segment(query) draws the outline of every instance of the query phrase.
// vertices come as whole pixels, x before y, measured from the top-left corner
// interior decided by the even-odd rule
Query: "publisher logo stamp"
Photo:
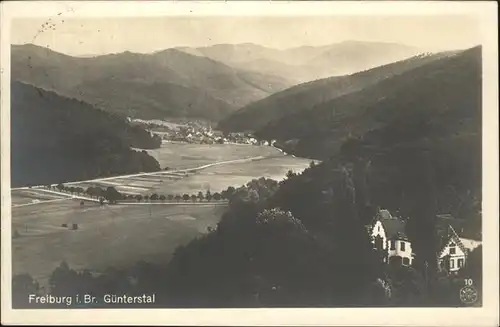
[[[472,304],[476,302],[478,297],[477,292],[477,290],[472,286],[465,286],[461,288],[460,293],[460,299],[462,303],[467,304]]]

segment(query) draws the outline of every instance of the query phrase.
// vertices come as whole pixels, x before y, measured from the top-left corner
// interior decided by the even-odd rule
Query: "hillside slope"
[[[161,143],[161,139],[151,137],[150,133],[138,127],[129,125],[126,120],[94,108],[86,103],[62,97],[52,92],[45,91],[26,84],[14,81],[11,85],[11,150],[12,186],[38,185],[48,183],[54,183],[145,171],[154,171],[159,169],[158,161],[143,152],[132,151],[129,147],[144,148],[158,148]]]
[[[272,95],[268,97],[250,104],[237,111],[219,123],[219,128],[226,132],[230,132],[250,130],[255,131],[274,121],[278,120],[288,115],[312,109],[314,107],[343,95],[359,91],[366,87],[377,83],[383,80],[410,70],[447,55],[447,53],[441,53],[430,55],[421,55],[361,72],[350,75],[336,77],[332,77],[298,85]]]
[[[127,52],[87,58],[77,58],[58,53],[45,48],[32,45],[12,45],[12,78],[48,90],[54,91],[64,96],[78,99],[113,112],[138,118],[193,117],[217,120],[243,105],[262,98],[291,86],[290,82],[280,77],[239,70],[208,58],[191,55],[174,49],[170,49],[150,54],[139,54]]]
[[[268,139],[278,139],[289,150],[299,155],[324,158],[336,153],[347,137],[359,137],[371,130],[381,128],[396,121],[403,122],[409,119],[416,119],[415,115],[427,119],[446,112],[451,114],[476,109],[480,100],[481,62],[481,49],[477,47],[433,61],[382,81],[358,91],[334,99],[318,106],[312,110],[292,114],[271,123],[258,131],[257,136]]]

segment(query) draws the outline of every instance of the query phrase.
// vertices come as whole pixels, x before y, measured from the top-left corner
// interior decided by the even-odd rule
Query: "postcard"
[[[495,2],[286,1],[110,1],[15,1],[1,3],[2,324],[227,325],[338,325],[498,326],[498,80],[497,7]]]

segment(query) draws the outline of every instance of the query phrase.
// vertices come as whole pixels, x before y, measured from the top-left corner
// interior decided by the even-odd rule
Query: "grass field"
[[[26,190],[13,191],[11,195],[12,197],[12,205],[14,206],[25,205],[40,202],[57,200],[66,198],[58,195],[51,194],[34,189],[28,189]]]
[[[45,203],[13,209],[12,231],[18,231],[19,237],[12,239],[13,274],[28,272],[45,285],[51,272],[65,259],[71,267],[79,269],[87,268],[96,272],[112,266],[117,267],[130,265],[141,260],[152,262],[167,261],[176,247],[189,241],[207,230],[207,226],[215,226],[226,207],[183,205],[168,205],[102,206],[86,203],[82,208],[76,200]],[[76,222],[80,228],[76,231],[60,226],[64,223],[70,225]]]
[[[290,156],[282,156],[284,157],[267,158],[263,159],[209,167],[186,177],[182,178],[164,180],[163,182],[153,185],[152,191],[161,194],[181,194],[186,193],[190,194],[208,190],[209,188],[211,192],[220,192],[230,186],[238,187],[245,184],[255,178],[263,177],[270,178],[280,181],[284,178],[288,170],[299,172],[309,165],[309,160],[300,158],[294,158]]]
[[[127,177],[119,177],[96,182],[85,182],[73,184],[75,186],[80,186],[86,189],[91,186],[114,187],[120,192],[133,195],[142,194],[142,195],[155,193],[167,195],[177,195],[198,193],[200,191],[220,192],[230,186],[238,187],[255,178],[264,177],[279,180],[283,179],[288,170],[301,171],[309,165],[311,160],[285,155],[275,148],[266,146],[238,145],[227,144],[221,145],[210,145],[171,143],[162,144],[162,149],[151,150],[163,166],[168,166],[174,169],[190,169],[206,165],[234,160],[249,159],[249,161],[224,163],[194,171],[184,172],[166,171],[153,175],[147,175]]]
[[[275,148],[268,146],[240,145],[232,144],[215,144],[211,145],[197,144],[171,143],[163,143],[160,149],[148,150],[146,151],[157,160],[162,168],[168,167],[178,169],[184,169],[196,167],[215,162],[254,157],[259,156],[267,156],[280,155],[281,153]]]

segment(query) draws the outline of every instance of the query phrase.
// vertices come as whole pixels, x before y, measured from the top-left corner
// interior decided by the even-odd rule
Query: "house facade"
[[[411,243],[406,235],[405,230],[406,222],[400,218],[392,216],[388,210],[383,209],[378,211],[373,224],[368,226],[368,230],[371,237],[374,248],[382,253],[381,260],[385,263],[389,263],[395,260],[401,260],[401,264],[405,266],[411,266],[414,259]]]
[[[460,233],[455,230],[450,224],[448,227],[447,234],[444,244],[438,253],[437,260],[438,258],[438,266],[441,271],[446,271],[450,273],[457,273],[466,263],[468,254],[476,248],[481,245],[481,241],[469,238],[461,237]]]

